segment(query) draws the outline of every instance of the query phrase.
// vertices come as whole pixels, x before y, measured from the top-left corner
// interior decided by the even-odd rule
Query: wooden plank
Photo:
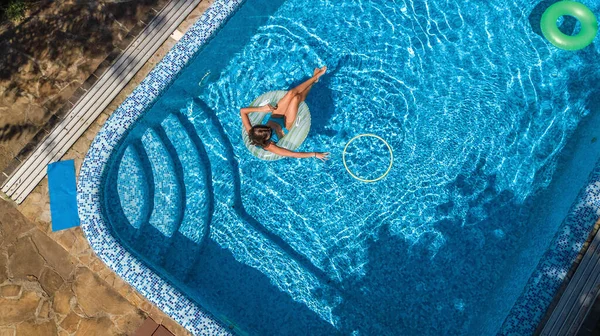
[[[93,122],[102,111],[129,81],[142,66],[144,65],[145,61],[142,62],[132,63],[133,69],[127,67],[124,72],[126,73],[125,78],[121,79],[121,73],[115,76],[121,80],[112,83],[107,90],[103,90],[99,98],[94,97],[94,103],[90,110],[95,111],[93,115],[87,115],[87,119],[80,118],[74,120],[73,128],[61,131],[66,135],[58,139],[58,145],[43,156],[47,163],[60,159]],[[17,203],[21,203],[24,199],[35,187],[45,175],[44,164],[35,166],[36,170],[30,173],[32,184],[24,183],[17,187],[15,192],[8,193]],[[154,39],[158,39],[159,34],[155,34],[155,38],[149,42],[146,46],[152,46]],[[147,57],[149,58],[153,52]]]
[[[114,93],[115,85],[123,82],[121,79],[122,74],[135,64],[136,57],[136,45],[148,45],[148,37],[158,36],[153,30],[164,28],[165,21],[168,17],[170,10],[181,4],[180,0],[170,2],[151,24],[141,33],[139,38],[120,56],[118,61],[104,74],[90,91],[69,113],[63,122],[59,123],[57,128],[58,132],[52,132],[33,155],[28,158],[23,166],[14,174],[17,178],[21,176],[31,176],[31,170],[40,167],[40,160],[43,160],[52,154],[51,146],[57,147],[63,145],[59,142],[57,143],[56,139],[65,139],[67,133],[76,127],[78,128],[82,127],[81,122],[87,111],[92,111],[87,103],[96,101],[102,103],[103,95],[96,97],[96,93],[101,92],[105,92],[109,94]],[[3,190],[10,196],[17,191],[22,182],[15,184],[6,190]],[[80,116],[81,109],[85,109],[83,111],[84,115]],[[10,179],[7,184],[12,182]]]
[[[64,137],[64,132],[69,132],[82,117],[78,114],[81,108],[87,108],[86,101],[91,101],[100,90],[107,90],[106,85],[110,85],[118,79],[123,69],[122,67],[130,64],[135,58],[131,57],[135,52],[135,45],[141,43],[140,41],[145,41],[146,37],[163,22],[166,16],[158,14],[156,18],[147,28],[149,28],[140,34],[141,38],[136,39],[119,58],[115,64],[111,66],[89,91],[67,115],[64,120],[59,123],[55,129],[59,132],[52,132],[27,160],[27,164],[22,165],[13,175],[17,180],[21,176],[26,176],[29,168],[37,166],[37,159],[45,157],[49,146],[53,146],[55,139]],[[165,13],[177,3],[174,1],[167,4],[161,13]],[[11,186],[9,189],[3,188],[3,191],[10,195],[15,192],[16,186]],[[6,184],[14,184],[11,178]]]
[[[41,180],[45,177],[47,164],[60,159],[118,94],[129,81],[197,5],[201,1],[172,0],[138,36],[117,60],[98,80],[95,84],[78,102],[69,113],[40,145],[6,181],[2,188],[5,193],[18,203],[22,202]]]
[[[600,284],[600,231],[594,237],[580,264],[574,274],[557,304],[543,328],[540,334],[545,336],[556,335],[576,335],[599,292]]]

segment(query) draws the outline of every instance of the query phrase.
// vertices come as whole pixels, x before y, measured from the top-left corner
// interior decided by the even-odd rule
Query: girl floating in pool
[[[276,146],[276,142],[280,139],[285,136],[285,132],[293,127],[298,112],[299,106],[306,98],[312,86],[326,72],[327,67],[321,68],[316,68],[312,77],[296,87],[288,91],[283,98],[278,101],[276,108],[269,104],[259,107],[247,107],[240,110],[242,121],[245,129],[248,134],[251,144],[262,148],[277,155],[298,158],[309,158],[314,157],[324,161],[328,159],[329,152],[296,152]],[[273,112],[261,125],[252,126],[248,114],[254,112]]]

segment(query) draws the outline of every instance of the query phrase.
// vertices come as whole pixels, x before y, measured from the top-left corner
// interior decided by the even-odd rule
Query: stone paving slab
[[[116,289],[71,255],[62,247],[29,221],[9,202],[0,200],[0,305],[2,312],[0,316],[0,335],[49,335],[128,335],[133,333],[146,317],[146,313],[123,297]]]
[[[71,251],[82,253],[81,258],[77,258],[45,233],[36,225],[27,219],[8,201],[0,200],[0,306],[2,310],[0,317],[0,335],[20,336],[41,335],[83,335],[88,336],[99,335],[132,335],[148,316],[164,325],[176,335],[189,335],[188,332],[148,302],[94,256],[80,229],[63,231],[63,242],[72,246]]]
[[[10,249],[25,249],[30,247],[29,242],[42,241],[41,233],[57,244],[69,255],[70,261],[73,265],[72,280],[80,278],[106,285],[102,290],[110,292],[121,297],[126,303],[117,298],[104,306],[73,304],[76,296],[75,286],[57,286],[60,282],[54,273],[60,276],[66,272],[64,269],[54,269],[49,265],[53,260],[51,256],[41,267],[39,261],[33,271],[22,270],[22,273],[33,272],[41,275],[36,286],[38,297],[46,298],[53,315],[60,318],[35,320],[31,318],[18,330],[14,324],[6,325],[0,322],[0,336],[6,331],[8,335],[20,335],[24,332],[34,332],[26,335],[55,335],[54,329],[57,335],[94,335],[90,332],[103,329],[111,331],[100,335],[117,335],[122,330],[135,330],[147,316],[168,329],[177,336],[190,335],[188,331],[171,319],[120,278],[99,259],[95,255],[81,229],[75,228],[52,233],[47,184],[47,178],[43,179],[23,203],[17,206],[13,202],[0,200],[0,218],[10,222],[9,226],[21,229],[4,233],[0,228],[0,242],[6,237],[13,239],[22,238],[21,246],[14,246]],[[177,42],[170,38],[165,42],[121,92],[100,115],[77,142],[68,151],[63,160],[74,159],[77,175],[90,144],[104,123],[112,113],[137,86],[173,46]],[[212,0],[204,0],[193,10],[177,29],[183,33],[197,20],[212,3]],[[0,285],[11,282],[7,273],[3,274],[3,270],[9,262],[7,255],[2,249],[6,244],[2,243],[0,249]],[[6,215],[1,207],[7,205],[18,210],[20,216]],[[44,281],[44,287],[54,295],[49,301],[50,295],[45,291],[39,281]],[[32,259],[37,259],[31,248],[28,253]],[[83,307],[90,313],[99,313],[88,317]],[[120,315],[110,314],[106,311],[124,313]],[[38,300],[34,313],[40,304]],[[30,322],[39,320],[41,324]],[[45,280],[40,280],[43,274]],[[43,267],[51,269],[53,273]],[[65,283],[69,280],[63,279]]]

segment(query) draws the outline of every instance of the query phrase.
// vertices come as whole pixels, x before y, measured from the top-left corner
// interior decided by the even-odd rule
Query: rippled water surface
[[[257,334],[454,335],[496,333],[552,237],[551,233],[535,243],[540,247],[525,258],[519,253],[537,230],[556,230],[559,223],[548,223],[536,217],[536,210],[546,202],[535,197],[561,175],[556,168],[561,153],[578,125],[592,109],[600,72],[591,61],[598,58],[598,47],[593,45],[579,52],[559,51],[541,37],[536,23],[538,1],[405,1],[249,0],[203,51],[125,141],[116,166],[133,168],[114,170],[115,189],[109,197],[124,208],[120,220],[133,223],[116,229],[127,231],[123,236],[152,263],[166,269],[173,282],[239,333]],[[300,151],[331,151],[331,160],[325,164],[315,159],[262,161],[249,154],[242,141],[239,110],[265,91],[286,89],[306,79],[316,66],[328,65],[328,73],[313,87],[307,99],[312,115],[312,129]],[[350,176],[342,163],[342,152],[350,138],[365,133],[379,135],[390,145],[394,159],[389,175],[376,183],[363,183]],[[374,179],[386,172],[391,160],[388,147],[377,138],[359,138],[347,147],[347,167],[360,178]],[[132,193],[146,195],[153,205],[132,204]],[[516,279],[519,285],[497,294],[506,278]],[[159,248],[144,247],[140,237],[158,242]],[[131,178],[128,174],[153,175],[153,179]],[[600,14],[600,6],[590,1],[582,1]],[[180,260],[168,266],[165,260]]]

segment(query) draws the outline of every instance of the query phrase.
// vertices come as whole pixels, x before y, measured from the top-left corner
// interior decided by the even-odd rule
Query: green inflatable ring
[[[310,111],[306,103],[302,102],[300,105],[294,126],[290,129],[288,133],[278,141],[277,146],[294,151],[303,143],[307,136],[311,126],[311,118]],[[242,135],[245,145],[251,153],[253,155],[261,159],[271,161],[281,159],[284,157],[272,153],[250,143],[247,132],[242,127]],[[286,91],[272,91],[261,95],[252,102],[251,107],[263,106],[267,104],[276,105],[281,98],[288,92]],[[251,125],[261,124],[264,118],[269,113],[265,112],[256,112],[249,115]]]
[[[552,5],[543,13],[540,24],[543,35],[554,45],[559,48],[566,50],[579,50],[584,48],[590,44],[594,39],[598,30],[598,23],[596,18],[589,8],[580,3],[572,1],[561,1]],[[581,24],[581,30],[577,35],[571,36],[565,34],[560,31],[557,25],[558,18],[565,15],[574,16]]]

